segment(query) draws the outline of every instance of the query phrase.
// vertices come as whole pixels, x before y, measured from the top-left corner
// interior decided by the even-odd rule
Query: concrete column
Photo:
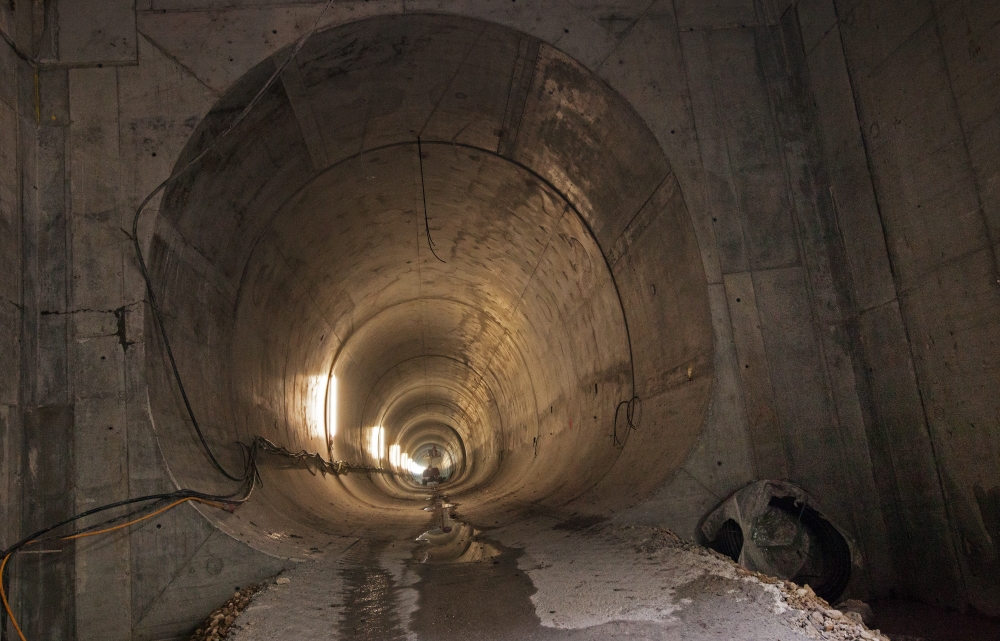
[[[37,74],[37,111],[27,120],[34,155],[24,164],[23,265],[23,369],[22,392],[25,404],[23,459],[24,468],[22,526],[26,533],[57,522],[75,512],[74,487],[74,409],[71,384],[69,294],[71,275],[66,149],[69,120],[68,73],[64,70],[43,70]],[[73,544],[38,545],[20,555],[17,582],[19,590],[19,619],[26,634],[38,638],[73,638],[75,634],[74,591],[66,587],[74,585],[75,565]]]

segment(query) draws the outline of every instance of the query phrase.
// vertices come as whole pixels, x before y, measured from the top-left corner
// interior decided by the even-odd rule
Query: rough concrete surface
[[[806,490],[854,543],[859,560],[845,596],[867,599],[895,596],[1000,616],[1000,125],[1000,3],[980,0],[361,0],[80,0],[0,3],[0,549],[41,525],[106,502],[183,487],[232,492],[201,450],[165,360],[130,237],[135,206],[223,132],[315,23],[319,27],[243,121],[199,164],[151,201],[137,227],[192,404],[213,451],[233,470],[241,460],[235,441],[266,435],[281,446],[369,464],[446,447],[466,516],[481,527],[511,523],[533,514],[596,514],[624,524],[665,525],[689,540],[716,506],[752,481],[781,478]],[[235,516],[182,509],[153,523],[48,554],[15,556],[7,571],[15,609],[29,638],[173,641],[184,638],[232,591],[348,538],[376,542],[420,526],[411,488],[389,476],[318,477],[272,457],[261,464],[264,486]],[[541,530],[520,549],[510,537],[497,565],[519,597],[494,619],[540,635],[659,630],[656,607],[679,620],[703,606],[653,599],[634,609],[622,590],[575,609],[541,606],[572,581],[578,561]],[[490,586],[490,575],[411,567],[361,542],[343,585],[377,579],[409,601],[384,622],[386,639],[419,629],[462,630],[444,624],[448,579]],[[604,555],[617,543],[572,534],[568,540]],[[358,611],[384,605],[384,590],[351,602]]]
[[[307,562],[280,575],[236,619],[227,638],[237,641],[262,641],[275,638],[318,639],[490,639],[603,639],[616,637],[695,640],[764,639],[779,641],[821,637],[831,639],[883,639],[794,585],[752,575],[730,561],[697,545],[685,544],[667,530],[654,527],[606,524],[567,530],[551,519],[536,519],[483,534],[479,538],[504,543],[500,556],[470,563],[419,563],[417,550],[426,543],[403,542],[361,543],[342,556]]]

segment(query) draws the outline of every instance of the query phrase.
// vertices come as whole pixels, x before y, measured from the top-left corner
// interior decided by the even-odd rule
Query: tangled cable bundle
[[[634,395],[629,399],[621,401],[616,408],[614,420],[614,429],[613,436],[615,448],[623,448],[631,431],[638,429],[638,424],[641,417],[642,409],[642,400],[638,395]],[[624,418],[624,424],[620,429],[619,424],[619,418]]]
[[[306,464],[308,470],[309,463],[315,465],[324,475],[328,473],[336,475],[346,474],[352,471],[357,471],[370,473],[395,474],[390,470],[376,466],[351,464],[345,461],[330,461],[324,458],[320,454],[303,450],[293,452],[282,446],[277,445],[265,438],[258,436],[253,443],[258,450],[292,459],[297,462]]]

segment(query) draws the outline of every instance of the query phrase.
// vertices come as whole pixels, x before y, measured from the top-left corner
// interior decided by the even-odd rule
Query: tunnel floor
[[[712,639],[884,639],[834,611],[810,594],[795,593],[799,586],[752,575],[725,558],[659,528],[537,517],[509,526],[476,534],[458,545],[459,559],[434,554],[435,541],[357,539],[320,559],[302,563],[271,582],[237,618],[225,638],[238,641],[263,641],[267,639],[387,641],[397,639],[419,641],[593,640],[610,638],[707,640]],[[442,510],[428,510],[429,539],[442,538]],[[461,522],[445,515],[443,528],[462,528]]]

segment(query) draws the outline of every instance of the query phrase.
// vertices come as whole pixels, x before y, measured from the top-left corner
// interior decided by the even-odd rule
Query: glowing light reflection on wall
[[[306,418],[310,437],[318,439],[325,439],[327,435],[327,426],[330,420],[329,400],[328,390],[333,390],[334,398],[336,386],[334,380],[325,375],[314,375],[308,377],[306,384]]]
[[[381,426],[369,428],[367,448],[368,452],[376,463],[380,462],[384,458],[385,436],[385,429]]]
[[[337,394],[338,390],[337,383],[337,377],[331,374],[329,377],[326,398],[326,437],[332,441],[337,431],[337,403],[338,399]]]
[[[414,475],[419,477],[422,473],[425,467],[410,458],[409,454],[402,452],[399,444],[395,444],[389,447],[389,461],[392,468],[396,471],[406,471]]]

